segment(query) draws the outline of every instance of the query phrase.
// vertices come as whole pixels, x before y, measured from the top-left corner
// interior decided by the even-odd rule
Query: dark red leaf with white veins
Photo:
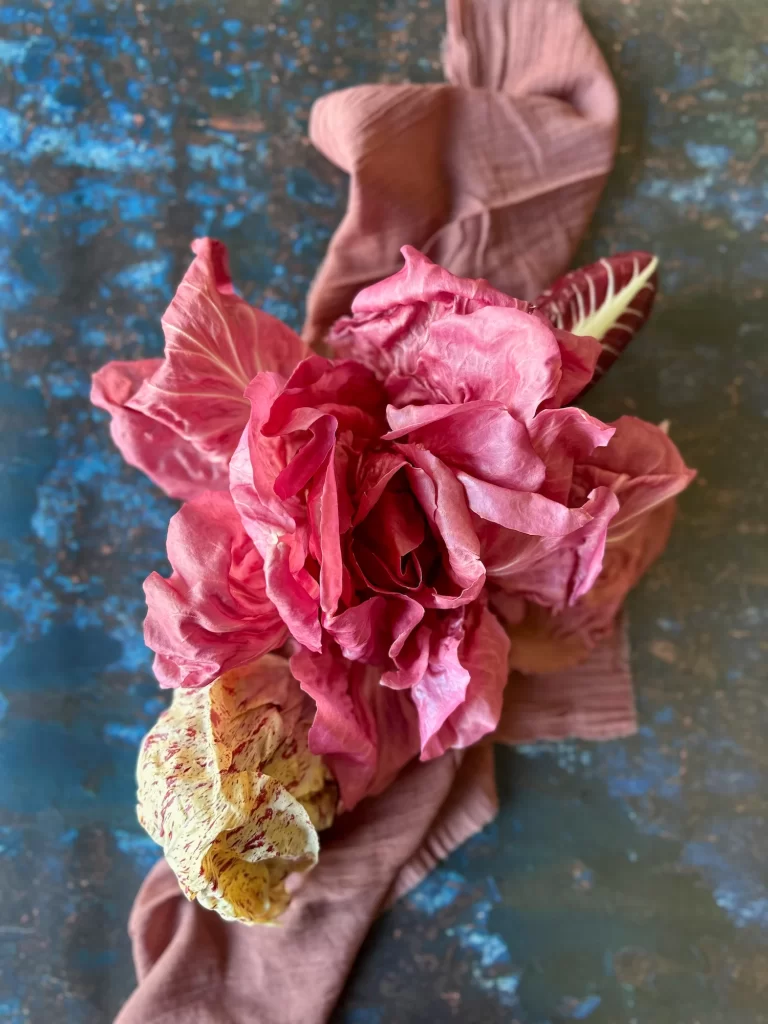
[[[533,303],[556,327],[581,336],[588,335],[599,339],[603,349],[592,381],[599,379],[618,357],[650,316],[656,293],[658,258],[647,252],[631,251],[602,259],[595,263],[563,275]]]

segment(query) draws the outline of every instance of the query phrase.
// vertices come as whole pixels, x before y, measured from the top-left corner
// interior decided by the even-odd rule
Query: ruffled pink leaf
[[[414,444],[404,444],[398,446],[411,463],[408,474],[413,493],[444,547],[444,564],[456,595],[433,592],[431,603],[433,607],[449,608],[468,603],[477,597],[484,583],[485,571],[480,554],[480,545],[471,518],[465,493],[455,473],[429,451]]]
[[[182,439],[168,426],[130,407],[130,403],[142,385],[156,373],[162,364],[161,358],[128,362],[111,361],[93,375],[90,402],[111,414],[110,432],[114,442],[127,463],[144,472],[151,480],[173,498],[190,499],[207,490],[226,490],[228,482],[227,465],[212,461],[191,443]]]
[[[374,438],[380,433],[384,412],[384,395],[371,370],[352,360],[333,361],[313,354],[302,361],[287,380],[283,392],[274,400],[269,419],[262,428],[265,435],[272,436],[305,428],[297,414],[321,412],[334,418],[340,430],[350,430],[361,437]]]
[[[464,749],[496,730],[501,715],[504,690],[508,679],[510,640],[502,625],[482,600],[467,608],[464,626],[464,637],[459,653],[459,660],[470,678],[462,701],[444,721],[440,729],[423,742],[421,759],[426,760],[440,755],[448,749]],[[421,685],[412,693],[421,718],[422,706],[426,695]]]
[[[620,510],[611,525],[611,536],[633,529],[638,517],[652,508],[659,506],[684,490],[697,474],[686,466],[679,451],[663,429],[635,417],[623,416],[611,425],[616,431],[606,447],[597,448],[575,468],[572,500],[577,501],[587,492],[597,487],[609,487],[619,500]]]
[[[602,259],[593,264],[569,273],[560,278],[535,301],[535,305],[557,328],[578,336],[589,336],[600,341],[602,351],[595,370],[596,380],[608,369],[649,318],[656,294],[658,259],[650,253],[631,251]]]
[[[459,405],[408,406],[400,409],[389,407],[388,417],[392,430],[383,440],[407,439],[409,443],[424,447],[449,466],[462,469],[481,479],[514,489],[537,490],[545,479],[545,466],[532,446],[527,428],[509,414],[502,404],[493,402],[469,402]]]
[[[205,237],[192,243],[195,257],[164,316],[165,359],[151,379],[147,380],[131,401],[132,408],[170,427],[182,438],[215,461],[227,463],[248,419],[249,405],[244,393],[250,381],[261,371],[274,371],[288,375],[307,352],[303,342],[291,329],[267,313],[254,308],[234,293],[228,266],[227,248],[219,242]]]
[[[439,265],[434,263],[413,246],[405,245],[400,250],[404,260],[404,267],[395,274],[359,291],[352,303],[352,314],[378,313],[391,307],[406,306],[416,303],[435,304],[449,304],[458,312],[467,314],[485,306],[494,306],[526,310],[530,310],[530,304],[524,300],[513,298],[494,288],[485,280],[458,277]]]
[[[320,610],[332,618],[345,583],[339,538],[341,522],[348,529],[351,511],[339,474],[344,457],[337,449],[338,434],[361,448],[385,429],[383,392],[370,371],[353,361],[334,362],[314,355],[301,363],[286,382],[275,373],[257,374],[245,393],[251,404],[250,418],[230,466],[231,492],[245,528],[264,557],[267,591],[295,638],[313,651],[321,651]],[[304,566],[310,557],[320,564],[320,585]]]
[[[483,281],[457,278],[409,246],[402,249],[406,265],[398,274],[361,292],[353,304],[353,316],[338,320],[328,340],[335,348],[370,367],[384,383],[391,403],[398,407],[429,402],[456,404],[480,400],[498,401],[523,422],[531,417],[539,406],[556,395],[561,379],[561,351],[546,317],[530,312],[530,304],[503,295]]]
[[[534,419],[530,427],[530,437],[534,450],[546,466],[546,478],[540,492],[549,499],[569,505],[569,498],[572,487],[574,465],[587,459],[596,448],[608,445],[615,432],[615,428],[608,426],[580,409],[571,407],[563,409],[542,410]]]
[[[309,550],[309,530],[306,508],[298,498],[282,499],[275,493],[275,482],[286,467],[283,438],[266,437],[261,428],[269,417],[273,401],[282,391],[284,383],[278,374],[262,373],[253,380],[247,391],[251,406],[251,417],[230,463],[230,488],[233,501],[246,531],[264,559],[267,594],[297,640],[314,650],[320,650],[319,587],[303,569]]]
[[[486,508],[486,517],[506,527],[500,532],[487,527],[480,531],[489,582],[506,599],[493,602],[523,619],[524,613],[508,599],[513,595],[555,611],[554,622],[577,623],[584,613],[593,633],[613,620],[626,593],[648,566],[642,557],[648,551],[652,560],[661,549],[645,530],[657,520],[647,518],[656,509],[664,507],[693,480],[694,473],[686,467],[678,451],[662,429],[631,417],[623,417],[610,426],[602,425],[575,409],[542,412],[535,445],[554,475],[547,482],[570,507],[556,506],[561,510],[551,523],[553,528],[563,516],[578,517],[589,509],[592,519],[554,544],[545,536],[539,541],[522,538],[515,530],[524,527],[522,519],[515,520],[520,502],[488,490],[489,485],[469,481],[470,508]],[[528,614],[524,632],[536,634],[542,622]],[[576,630],[573,625],[561,647],[565,650]],[[554,651],[542,644],[545,656],[551,660]],[[668,530],[659,528],[664,544]],[[563,496],[570,475],[570,491]],[[607,588],[606,579],[617,581]]]
[[[409,675],[405,685],[410,683],[412,664],[401,659],[403,649],[412,633],[417,629],[424,617],[423,605],[405,595],[389,594],[378,594],[333,616],[325,616],[325,627],[334,639],[345,657],[351,660],[359,660],[381,667],[387,666],[390,657]]]
[[[607,487],[595,488],[580,507],[569,508],[540,495],[508,491],[462,475],[471,509],[486,522],[477,524],[488,583],[503,591],[551,608],[561,608],[575,601],[590,589],[600,571],[609,524],[620,508],[618,499]]]
[[[262,558],[243,528],[229,494],[207,493],[184,505],[170,520],[167,543],[168,557],[174,572],[169,580],[153,572],[144,583],[148,609],[144,629],[146,645],[156,652],[154,669],[161,686],[195,688],[208,685],[225,672],[248,663],[284,644],[288,631],[266,592]]]
[[[418,715],[422,758],[426,760],[442,752],[436,738],[449,718],[465,701],[470,681],[470,673],[459,657],[459,651],[465,636],[465,609],[461,608],[441,616],[430,634],[427,663],[420,679],[410,690]]]
[[[309,735],[309,750],[324,757],[338,783],[344,808],[350,811],[363,797],[382,791],[419,751],[419,737],[415,710],[408,693],[394,691],[380,685],[378,672],[369,666],[345,660],[334,644],[328,644],[321,653],[303,649],[291,658],[291,670],[303,689],[316,703],[317,709]]]
[[[577,632],[590,648],[609,634],[629,592],[638,582],[665,549],[675,517],[676,503],[673,498],[643,513],[636,522],[636,529],[612,536],[609,530],[601,572],[590,591],[579,601],[556,618],[560,635]]]
[[[524,673],[536,675],[569,669],[585,660],[597,645],[609,639],[617,627],[617,620],[627,595],[666,547],[675,513],[675,500],[671,499],[641,515],[636,522],[635,529],[612,537],[610,529],[600,573],[591,589],[574,604],[557,612],[530,604],[519,617],[507,618],[504,602],[498,603],[496,593],[492,599],[495,608],[510,625],[510,668]]]

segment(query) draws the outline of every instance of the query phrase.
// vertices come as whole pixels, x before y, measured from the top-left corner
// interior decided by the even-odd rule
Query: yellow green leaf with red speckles
[[[336,786],[322,759],[308,751],[307,736],[314,713],[314,704],[300,689],[284,658],[269,654],[248,666],[228,672],[206,689],[176,691],[172,703],[143,741],[138,764],[139,820],[153,839],[160,844],[186,895],[228,919],[250,924],[274,922],[290,901],[284,882],[290,873],[306,871],[316,863],[319,851],[318,831],[332,824],[337,800]]]

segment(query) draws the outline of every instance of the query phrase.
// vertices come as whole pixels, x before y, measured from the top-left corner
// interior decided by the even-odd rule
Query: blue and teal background
[[[89,375],[106,361],[161,353],[159,318],[189,260],[188,241],[209,232],[230,245],[235,279],[247,297],[298,327],[307,286],[345,205],[345,181],[306,142],[311,101],[331,89],[367,81],[438,80],[442,0],[229,0],[224,3],[102,0],[8,1],[0,12],[0,1020],[9,1024],[99,1024],[110,1020],[133,984],[125,922],[135,890],[159,853],[135,821],[133,771],[139,739],[164,706],[141,635],[143,577],[165,567],[164,535],[174,504],[118,457],[102,414],[88,405]],[[460,851],[374,927],[336,1018],[345,1024],[433,1021],[620,1024],[758,1024],[768,1020],[768,684],[768,456],[768,10],[764,0],[585,0],[583,8],[617,77],[624,105],[619,163],[579,260],[624,248],[652,248],[663,260],[663,294],[653,323],[589,399],[589,409],[608,419],[627,412],[670,422],[673,436],[701,477],[684,497],[671,548],[631,600],[632,638],[642,726],[636,738],[599,746],[575,743],[498,754],[502,809],[498,821]]]

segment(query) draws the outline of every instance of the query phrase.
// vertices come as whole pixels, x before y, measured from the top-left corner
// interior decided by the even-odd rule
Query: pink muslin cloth
[[[394,274],[401,266],[400,247],[408,243],[458,276],[487,278],[495,287],[515,297],[532,300],[565,270],[588,224],[613,161],[617,135],[618,98],[610,72],[575,6],[567,0],[447,0],[447,32],[442,55],[446,84],[367,85],[333,93],[314,103],[310,124],[311,142],[351,177],[347,210],[309,293],[304,334],[309,342],[320,341],[330,325],[347,311],[360,288]]]
[[[619,104],[609,70],[575,7],[567,0],[447,0],[448,26],[443,56],[446,84],[361,86],[325,97],[314,106],[310,128],[313,144],[351,176],[348,208],[309,294],[305,337],[317,343],[362,287],[399,270],[401,245],[412,244],[457,275],[485,278],[513,296],[532,299],[566,268],[595,207],[613,160]],[[462,753],[453,751],[432,762],[413,762],[384,794],[365,801],[324,834],[318,867],[300,880],[290,907],[277,927],[230,924],[185,898],[165,861],[154,867],[137,896],[129,924],[139,985],[117,1018],[119,1024],[321,1024],[331,1014],[365,935],[380,910],[423,878],[434,865],[493,818],[497,809],[491,742]],[[635,718],[624,631],[619,627],[583,664],[570,671],[535,677],[511,676],[496,740],[518,742],[566,737],[611,738],[634,731]]]

